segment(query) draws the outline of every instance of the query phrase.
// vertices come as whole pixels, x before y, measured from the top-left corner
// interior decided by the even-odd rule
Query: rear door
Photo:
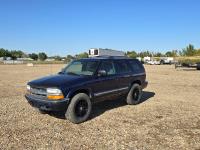
[[[130,80],[132,77],[132,70],[130,66],[127,61],[128,60],[115,60],[114,63],[116,70],[116,71],[118,78],[118,85],[119,89],[122,89],[119,92],[119,94],[123,94],[127,92],[131,84],[131,80]]]
[[[112,97],[115,97],[117,95],[118,83],[118,78],[116,74],[115,67],[114,69],[114,64],[112,60],[103,60],[100,65],[99,69],[97,70],[104,70],[108,73],[107,74],[106,76],[97,76],[93,85],[93,88],[94,96],[97,101],[109,99]]]

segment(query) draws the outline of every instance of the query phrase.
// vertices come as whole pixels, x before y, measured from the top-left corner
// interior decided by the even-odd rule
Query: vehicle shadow
[[[114,100],[110,100],[97,103],[93,105],[92,113],[90,119],[96,118],[97,117],[101,115],[105,112],[109,110],[114,109],[119,107],[123,107],[123,106],[127,105],[127,104],[124,98],[119,98],[121,99]],[[143,92],[140,104],[137,105],[139,105],[144,102],[148,100],[152,97],[154,97],[155,93],[154,92],[144,91]]]
[[[124,97],[119,99],[113,100],[109,100],[101,102],[94,104],[92,110],[91,115],[89,119],[89,120],[97,117],[101,115],[105,112],[109,110],[110,110],[127,105],[126,101],[125,101]],[[144,102],[148,100],[152,97],[154,97],[155,93],[154,92],[144,91],[143,92],[141,100],[141,103],[139,105]],[[47,114],[53,117],[55,117],[59,119],[65,119],[65,117],[64,112],[48,112]]]

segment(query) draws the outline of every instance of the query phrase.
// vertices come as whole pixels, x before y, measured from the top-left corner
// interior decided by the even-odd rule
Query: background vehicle
[[[111,57],[98,57],[76,60],[72,62],[57,75],[45,77],[40,79],[29,82],[27,86],[28,93],[25,96],[29,103],[33,106],[37,108],[41,111],[64,111],[67,119],[74,123],[79,123],[87,120],[91,112],[92,108],[92,103],[111,99],[115,100],[121,97],[126,98],[126,102],[131,105],[135,105],[141,102],[142,89],[147,86],[146,75],[145,70],[142,64],[136,59],[131,59],[124,57]]]
[[[160,61],[152,60],[148,61],[145,63],[152,65],[160,65]]]
[[[173,64],[174,62],[174,58],[172,57],[162,57],[160,60],[160,64]]]

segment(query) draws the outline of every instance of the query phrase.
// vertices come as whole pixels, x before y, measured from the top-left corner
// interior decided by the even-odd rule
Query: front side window
[[[115,66],[117,74],[130,73],[131,72],[131,68],[130,68],[125,60],[116,60],[115,62]]]
[[[115,74],[115,70],[113,62],[109,61],[103,61],[101,64],[101,65],[99,69],[100,70],[105,70],[108,76],[109,75],[114,75]]]
[[[76,60],[78,61],[74,61],[70,64],[64,69],[63,73],[69,74],[80,75],[93,75],[95,72],[98,66],[98,61],[86,61]]]

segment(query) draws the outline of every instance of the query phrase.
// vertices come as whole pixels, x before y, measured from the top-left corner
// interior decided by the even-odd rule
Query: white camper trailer
[[[125,53],[123,51],[119,51],[110,49],[106,49],[98,48],[100,49],[95,48],[89,49],[89,53],[88,51],[89,57],[104,56],[125,56]]]
[[[160,64],[173,64],[174,62],[174,58],[172,57],[162,57],[160,60]]]

